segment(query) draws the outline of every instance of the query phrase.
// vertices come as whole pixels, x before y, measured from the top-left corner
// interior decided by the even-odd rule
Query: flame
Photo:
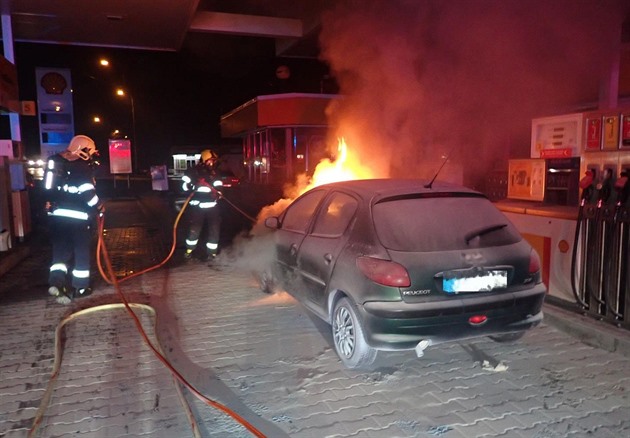
[[[310,183],[307,187],[302,190],[300,194],[320,185],[342,181],[372,178],[372,172],[367,168],[362,166],[358,158],[350,152],[345,140],[342,136],[338,141],[337,156],[334,160],[324,159],[317,165]]]
[[[310,180],[303,174],[298,176],[298,180],[295,185],[287,186],[284,189],[284,197],[273,204],[262,208],[257,217],[257,224],[261,223],[263,218],[280,214],[290,203],[302,194],[313,188],[324,184],[342,181],[373,178],[374,172],[361,164],[357,156],[348,148],[344,138],[342,137],[338,139],[338,152],[337,156],[334,160],[324,159],[318,163]],[[262,225],[251,231],[254,235],[266,231]]]

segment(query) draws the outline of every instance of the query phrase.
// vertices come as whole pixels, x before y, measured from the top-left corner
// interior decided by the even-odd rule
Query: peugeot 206
[[[265,218],[265,226],[272,229],[275,254],[273,268],[263,276],[263,290],[282,287],[307,308],[331,326],[335,350],[347,368],[364,368],[373,363],[378,351],[414,350],[419,358],[428,346],[450,341],[487,336],[498,342],[514,341],[543,320],[542,307],[547,287],[542,283],[540,257],[503,213],[483,194],[461,186],[444,183],[402,179],[371,179],[332,183],[313,188],[292,202],[280,215]]]

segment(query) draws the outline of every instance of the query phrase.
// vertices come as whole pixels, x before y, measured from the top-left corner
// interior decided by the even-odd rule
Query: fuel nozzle
[[[628,201],[630,194],[630,170],[625,169],[620,173],[620,177],[616,181],[614,185],[615,190],[617,194],[617,201],[618,205],[625,205]]]
[[[583,178],[579,181],[579,186],[582,191],[582,200],[588,203],[592,203],[595,199],[597,191],[596,184],[596,173],[595,169],[587,169]]]
[[[611,168],[606,168],[603,173],[601,181],[597,185],[596,187],[598,191],[598,199],[602,201],[603,204],[607,204],[611,200],[611,196],[613,193],[613,172]]]

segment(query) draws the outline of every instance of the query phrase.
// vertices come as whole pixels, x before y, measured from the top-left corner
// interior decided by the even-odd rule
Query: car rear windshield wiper
[[[469,244],[470,241],[476,237],[484,235],[507,227],[507,224],[496,224],[473,231],[466,234],[465,237],[466,244]]]

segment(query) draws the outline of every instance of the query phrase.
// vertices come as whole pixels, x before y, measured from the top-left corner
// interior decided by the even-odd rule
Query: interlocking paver
[[[202,393],[236,411],[270,437],[446,437],[526,437],[530,438],[630,436],[630,358],[589,346],[544,323],[515,344],[500,344],[484,339],[432,346],[419,360],[412,352],[380,354],[371,370],[344,370],[332,347],[330,329],[303,309],[291,296],[281,291],[268,296],[259,292],[250,271],[227,259],[216,269],[200,263],[172,264],[120,284],[128,300],[153,306],[158,316],[136,308],[149,337],[159,342],[169,361]],[[62,368],[38,436],[97,437],[122,436],[159,437],[192,436],[189,421],[169,372],[145,345],[128,313],[120,307],[85,314],[66,324]],[[0,437],[26,437],[51,376],[54,357],[54,331],[62,319],[79,310],[121,301],[112,286],[101,280],[94,294],[67,307],[57,305],[45,292],[45,267],[30,261],[33,281],[29,287],[11,279],[2,283],[32,295],[27,299],[2,300],[0,310]],[[168,252],[168,239],[163,239],[148,220],[143,226],[108,230],[108,249],[114,256],[118,272],[136,272],[153,264]],[[242,425],[184,391],[203,436],[214,438],[252,436]],[[150,248],[136,248],[129,242],[142,238]],[[126,212],[128,204],[110,208],[112,214]],[[39,261],[47,256],[45,245]],[[493,369],[501,363],[506,369]]]

